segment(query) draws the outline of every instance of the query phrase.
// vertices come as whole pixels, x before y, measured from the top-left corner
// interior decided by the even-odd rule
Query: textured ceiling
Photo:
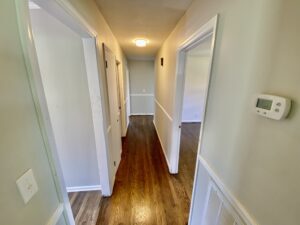
[[[100,10],[119,42],[127,57],[132,58],[140,58],[142,57],[147,58],[154,57],[161,44],[165,40],[189,6],[192,0],[96,0]],[[149,44],[144,48],[139,48],[134,45],[133,40],[136,38],[145,38],[149,40]]]

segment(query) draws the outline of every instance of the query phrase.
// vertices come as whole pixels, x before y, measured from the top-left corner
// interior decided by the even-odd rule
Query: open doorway
[[[171,145],[172,156],[170,166],[170,172],[176,174],[183,181],[185,189],[190,201],[190,211],[189,224],[196,204],[194,200],[198,175],[196,173],[199,163],[199,158],[201,146],[201,139],[205,125],[205,120],[206,104],[208,95],[213,57],[216,35],[218,16],[216,15],[180,45],[177,50],[177,66],[175,86],[174,105],[174,115],[172,124]]]
[[[185,179],[186,191],[190,199],[192,194],[194,175],[196,164],[197,153],[200,134],[201,123],[203,122],[203,117],[205,104],[206,92],[208,88],[208,84],[210,65],[211,52],[210,51],[212,40],[212,35],[209,35],[194,46],[186,51],[185,59],[184,84],[181,120],[180,152],[179,157],[179,167],[178,171],[180,178]]]
[[[38,5],[30,1],[30,15],[34,42],[44,91],[55,143],[65,186],[68,194],[75,222],[79,224],[83,217],[90,218],[87,222],[95,220],[94,216],[98,213],[101,196],[101,189],[99,164],[97,156],[96,138],[95,134],[91,99],[88,80],[88,74],[93,66],[85,60],[92,54],[89,50],[87,40],[83,41],[82,35],[72,29],[65,23]],[[96,201],[89,201],[89,209],[90,215],[85,215],[79,210],[81,205],[75,200],[79,198],[92,199]]]
[[[102,108],[103,96],[102,80],[98,68],[98,46],[96,40],[96,34],[74,10],[69,5],[59,4],[55,1],[31,0],[33,1],[17,1],[18,21],[23,50],[31,88],[46,149],[59,199],[59,204],[55,213],[55,219],[59,220],[62,214],[68,224],[75,224],[82,218],[79,213],[83,210],[71,211],[72,196],[69,200],[68,192],[88,192],[84,199],[93,198],[95,208],[86,210],[90,215],[85,215],[85,223],[87,218],[93,220],[93,216],[98,208],[101,195],[109,196],[112,192],[112,186],[110,182],[111,172],[109,168],[109,146],[107,146],[107,135],[105,131],[106,120],[107,116]]]

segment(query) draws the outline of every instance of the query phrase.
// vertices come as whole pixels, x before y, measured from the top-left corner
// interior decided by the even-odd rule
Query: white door
[[[118,104],[118,109],[120,121],[119,119],[120,133],[121,137],[122,135],[122,121],[123,123],[122,118],[123,120],[122,115],[122,105],[121,101],[122,97],[121,91],[120,76],[119,69],[120,63],[116,63],[116,70],[117,86],[117,94],[118,100],[117,98]]]
[[[118,99],[119,98],[118,93],[117,70],[116,63],[116,59],[111,50],[104,46],[104,55],[105,59],[107,87],[109,104],[110,117],[111,129],[111,148],[112,146],[111,159],[114,169],[114,173],[116,173],[119,164],[121,159],[122,143],[121,145],[120,114]]]

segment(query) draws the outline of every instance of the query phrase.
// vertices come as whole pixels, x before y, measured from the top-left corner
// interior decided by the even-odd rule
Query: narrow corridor
[[[178,175],[170,175],[164,158],[162,149],[152,121],[153,116],[132,116],[130,122],[127,135],[123,142],[123,153],[121,163],[117,172],[113,195],[109,198],[103,198],[101,201],[100,211],[97,223],[98,225],[119,224],[129,225],[130,224],[181,225],[187,224],[188,219],[190,200],[189,195],[190,190],[185,189],[184,181],[183,177],[187,174],[181,173]]]

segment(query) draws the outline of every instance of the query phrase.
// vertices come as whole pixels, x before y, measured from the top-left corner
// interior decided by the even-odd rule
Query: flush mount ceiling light
[[[144,47],[150,42],[146,39],[138,38],[139,39],[135,39],[134,42],[137,47]]]

